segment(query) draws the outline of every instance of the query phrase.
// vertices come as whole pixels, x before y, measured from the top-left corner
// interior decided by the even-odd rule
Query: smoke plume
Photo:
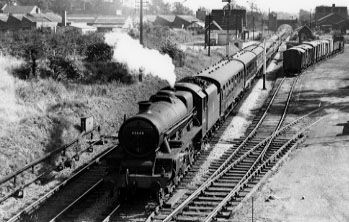
[[[14,58],[0,55],[0,80],[1,78],[0,85],[0,122],[5,121],[12,122],[17,120],[18,118],[17,112],[19,108],[18,104],[17,103],[15,92],[15,82],[13,77],[9,74],[9,70],[19,66],[21,62]]]
[[[127,64],[128,68],[132,71],[138,72],[141,68],[143,70],[144,74],[148,75],[149,74],[156,76],[167,81],[173,87],[176,81],[175,68],[170,57],[162,54],[158,50],[144,48],[138,41],[133,39],[128,35],[124,33],[118,32],[112,32],[105,35],[105,40],[107,44],[114,47],[114,59],[119,62]]]

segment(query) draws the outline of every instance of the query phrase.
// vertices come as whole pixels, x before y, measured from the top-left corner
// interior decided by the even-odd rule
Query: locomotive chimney
[[[150,106],[151,104],[151,102],[147,101],[142,101],[138,103],[139,107],[139,113],[146,112]]]

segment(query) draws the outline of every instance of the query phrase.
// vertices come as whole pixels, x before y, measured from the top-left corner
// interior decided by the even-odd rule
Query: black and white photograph
[[[349,0],[295,0],[291,1],[271,0],[0,0],[0,222],[349,222],[349,50]]]

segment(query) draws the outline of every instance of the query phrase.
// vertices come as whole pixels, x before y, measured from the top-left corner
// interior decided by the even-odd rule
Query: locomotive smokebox
[[[151,102],[147,101],[142,101],[138,103],[139,107],[139,113],[146,112],[150,106],[151,104]]]

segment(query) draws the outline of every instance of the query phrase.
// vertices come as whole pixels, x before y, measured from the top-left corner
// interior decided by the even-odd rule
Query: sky
[[[292,13],[298,13],[301,8],[309,11],[311,8],[314,12],[316,6],[325,5],[329,6],[335,4],[338,6],[349,6],[349,0],[235,0],[239,5],[248,6],[249,8],[250,4],[246,2],[254,2],[261,10],[266,12],[269,8],[273,11],[280,11]],[[165,0],[171,2],[181,2],[185,5],[193,9],[194,11],[201,6],[203,6],[207,8],[212,9],[222,8],[226,3],[223,3],[222,0]]]

